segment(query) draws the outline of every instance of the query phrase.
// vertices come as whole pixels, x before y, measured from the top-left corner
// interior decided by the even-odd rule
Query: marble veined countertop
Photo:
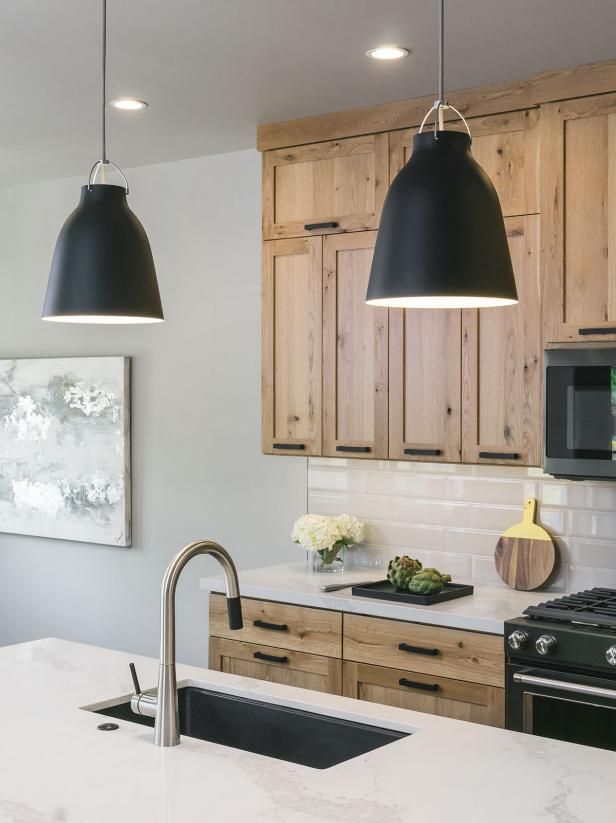
[[[325,594],[320,587],[328,583],[362,582],[386,578],[384,570],[363,568],[341,573],[327,574],[310,572],[304,562],[262,568],[240,572],[240,589],[243,596],[354,613],[370,615],[503,635],[504,620],[520,616],[526,607],[560,595],[554,593],[514,591],[504,586],[475,586],[473,595],[431,606],[399,604],[384,600],[353,596],[350,588]],[[206,591],[224,592],[223,577],[203,578],[199,585]]]
[[[144,689],[154,685],[159,661],[51,638],[0,649],[1,716],[0,775],[0,823],[282,823],[554,823],[591,823],[612,818],[616,791],[616,753],[584,747],[205,670],[179,666],[178,678],[206,687],[415,733],[380,749],[327,770],[316,770],[185,737],[177,748],[156,749],[152,742],[153,730],[120,720],[118,731],[96,731],[102,717],[80,708],[130,694],[129,661],[135,661]]]

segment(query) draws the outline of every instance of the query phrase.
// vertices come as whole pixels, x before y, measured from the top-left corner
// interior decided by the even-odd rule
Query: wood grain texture
[[[345,661],[343,672],[343,694],[348,697],[440,716],[504,728],[504,689],[405,670]],[[433,692],[400,685],[400,680],[409,680],[413,682],[437,686],[437,691]]]
[[[592,341],[615,341],[616,334],[580,335],[580,328],[614,328],[616,322],[616,94],[607,94],[547,105],[542,113],[541,162],[542,231],[545,280],[543,307],[545,338],[547,342]]]
[[[378,134],[333,141],[268,152],[263,159],[263,239],[274,239],[377,229],[388,180],[388,134]],[[337,225],[308,230],[304,227],[308,224],[332,222]]]
[[[448,100],[468,118],[532,108],[548,102],[607,93],[616,90],[616,59],[600,63],[589,64],[537,74],[526,80],[482,86],[448,93]],[[257,129],[257,147],[260,151],[373,133],[391,131],[418,126],[433,103],[433,95],[424,97],[269,124],[260,125]],[[455,120],[456,116],[451,112],[445,112],[446,120]]]
[[[353,453],[353,457],[387,459],[388,449],[388,310],[366,305],[365,299],[376,236],[376,232],[363,232],[344,235],[334,235],[324,238],[323,317],[323,454],[327,456],[347,456],[338,451],[339,447],[361,447],[370,451]]]
[[[390,339],[389,358],[390,380],[390,415],[389,424],[390,436],[389,457],[396,460],[435,461],[457,462],[460,458],[460,439],[461,401],[460,396],[461,314],[459,310],[436,311],[391,309],[390,314]],[[426,456],[405,454],[405,449],[439,450],[439,455]]]
[[[242,598],[244,629],[231,631],[228,626],[226,606],[226,599],[223,595],[211,594],[209,604],[210,635],[236,641],[263,644],[280,649],[295,650],[330,657],[340,658],[342,654],[342,615],[338,612],[252,599]],[[265,628],[253,625],[255,620],[277,625],[283,625],[288,628],[283,631]]]
[[[299,238],[263,243],[262,284],[262,450],[267,453],[284,453],[284,449],[274,449],[275,443],[279,446],[299,444],[303,447],[301,451],[289,450],[289,454],[321,454],[322,312],[322,238]]]
[[[450,678],[504,688],[504,655],[502,637],[474,632],[470,632],[352,614],[346,614],[344,620],[343,659],[348,660]],[[436,655],[408,653],[399,649],[399,643],[439,650]]]
[[[546,583],[554,571],[557,559],[556,550],[552,537],[547,531],[535,523],[536,511],[536,499],[530,498],[525,501],[522,521],[507,529],[499,539],[495,551],[495,563],[498,574],[504,582],[512,588],[527,591],[539,588]]]
[[[462,445],[462,461],[470,463],[501,463],[505,465],[540,465],[542,440],[542,355],[539,216],[529,216],[506,218],[505,223],[520,302],[512,307],[462,311],[462,402],[463,406]],[[480,452],[516,454],[516,459],[501,459],[480,457]]]
[[[215,670],[246,677],[333,694],[342,694],[342,660],[291,650],[281,650],[277,647],[215,637],[211,637],[209,643],[209,668]],[[267,662],[254,657],[256,653],[285,658],[285,662]]]

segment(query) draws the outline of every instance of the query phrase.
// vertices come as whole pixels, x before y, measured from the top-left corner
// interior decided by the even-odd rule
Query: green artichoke
[[[397,557],[389,561],[387,575],[389,581],[395,588],[407,590],[414,575],[421,571],[422,565],[420,561],[407,556]]]
[[[412,593],[424,595],[431,595],[439,593],[447,582],[451,582],[451,576],[441,574],[437,569],[431,568],[426,568],[414,575],[409,583],[408,588]]]

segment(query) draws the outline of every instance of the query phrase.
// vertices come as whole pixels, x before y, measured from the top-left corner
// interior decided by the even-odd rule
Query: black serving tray
[[[474,586],[468,584],[446,583],[444,587],[440,592],[430,595],[415,594],[411,592],[397,589],[387,580],[353,586],[352,595],[419,605],[433,605],[474,594]]]

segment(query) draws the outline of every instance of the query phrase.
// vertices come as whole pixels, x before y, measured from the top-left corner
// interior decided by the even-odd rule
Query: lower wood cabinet
[[[342,694],[342,661],[338,659],[262,645],[211,637],[209,651],[210,668],[227,673],[334,694]]]
[[[214,670],[332,694],[343,694],[349,697],[441,716],[500,727],[504,726],[504,653],[502,636],[361,615],[343,614],[334,611],[242,597],[244,629],[230,632],[227,622],[225,596],[212,593],[210,600],[209,666]]]
[[[350,661],[343,661],[343,692],[345,696],[391,706],[462,720],[500,727],[504,727],[504,689],[466,681],[444,678],[406,670],[389,668]]]

